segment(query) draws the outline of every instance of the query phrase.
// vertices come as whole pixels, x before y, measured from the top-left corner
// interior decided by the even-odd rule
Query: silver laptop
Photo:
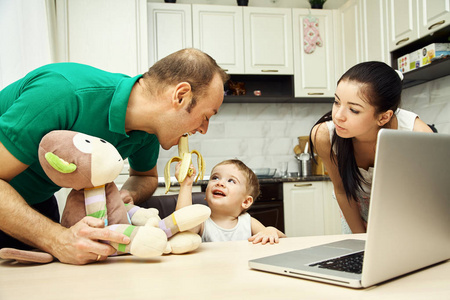
[[[428,266],[450,259],[450,163],[449,159],[450,147],[450,135],[444,134],[410,132],[382,129],[379,133],[375,161],[366,241],[349,238],[341,241],[256,259],[250,260],[248,265],[253,269],[356,288],[365,288]],[[348,255],[355,261],[346,263]]]

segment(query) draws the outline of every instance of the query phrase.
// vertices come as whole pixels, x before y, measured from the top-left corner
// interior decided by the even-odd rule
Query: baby
[[[189,231],[202,235],[202,242],[209,242],[239,240],[246,240],[255,243],[269,244],[279,243],[279,238],[286,237],[284,233],[273,227],[266,227],[261,223],[246,212],[257,198],[259,194],[259,183],[257,178],[253,171],[249,168],[240,160],[233,159],[221,162],[213,168],[206,190],[206,200],[211,210],[211,214],[210,218],[198,226]],[[185,179],[180,185],[180,190],[176,210],[192,204],[192,187],[196,171],[194,170],[193,174]],[[176,173],[178,177],[179,165],[177,164]]]

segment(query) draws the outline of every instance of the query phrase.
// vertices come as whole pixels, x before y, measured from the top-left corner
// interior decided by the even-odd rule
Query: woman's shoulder
[[[323,123],[317,124],[312,128],[311,135],[311,139],[313,143],[315,148],[319,149],[325,147],[329,149],[331,145],[330,123],[329,125],[327,121]]]

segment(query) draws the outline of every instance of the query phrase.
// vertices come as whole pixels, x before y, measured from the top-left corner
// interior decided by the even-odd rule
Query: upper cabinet
[[[364,0],[359,0],[360,11],[361,37],[361,55],[362,61],[382,61],[390,65],[390,59],[388,43],[389,43],[388,32],[386,25],[387,21],[387,10],[382,1]]]
[[[245,72],[249,74],[293,74],[292,35],[292,28],[291,9],[278,8],[248,7],[244,7],[244,39],[245,61]]]
[[[333,29],[333,15],[331,10],[323,10],[293,9],[293,40],[294,62],[294,77],[295,97],[321,98],[322,97],[334,97],[335,83]]]
[[[186,47],[195,47],[211,55],[221,67],[231,74],[293,74],[292,35],[291,9],[210,5],[182,4],[148,3],[148,17],[149,47],[150,64],[173,52]]]
[[[336,78],[340,78],[343,73],[351,67],[362,61],[361,52],[361,30],[359,14],[359,8],[358,1],[354,0],[350,0],[342,7],[335,12],[338,15],[335,17],[336,21],[335,40],[337,44],[337,48],[336,57],[340,57],[336,59]]]
[[[389,16],[389,35],[390,41],[389,50],[393,51],[443,28],[450,24],[450,0],[385,0]]]
[[[142,51],[146,53],[146,45],[142,45],[142,40],[146,40],[145,33],[141,32],[140,27],[147,22],[146,17],[142,18],[141,11],[146,11],[140,6],[146,1],[134,0],[57,0],[56,23],[56,46],[57,62],[74,62],[88,64],[112,72],[122,73],[133,76],[145,70],[144,65],[149,65],[142,55]],[[110,20],[120,20],[120,22],[114,22]],[[109,8],[105,14],[105,7]]]
[[[427,35],[443,28],[450,24],[450,0],[419,0],[419,5],[418,9],[419,15],[419,31],[420,37]]]
[[[193,21],[193,43],[194,47],[207,53],[214,58],[219,65],[228,73],[233,74],[245,74],[244,57],[243,18],[243,11],[242,7],[236,6],[196,5],[192,5]]]
[[[423,48],[433,43],[449,43],[448,39],[450,31],[450,0],[417,0],[413,1],[385,0],[389,16],[389,36],[390,42],[391,64],[395,68],[397,68],[397,58]],[[408,72],[404,74],[403,87],[406,88],[445,76],[450,75],[450,59],[443,59],[417,69]],[[399,32],[398,28],[403,28],[405,32],[414,33],[409,36],[405,35],[403,39],[395,38],[395,31]],[[407,15],[402,10],[402,4],[408,4]],[[411,20],[406,23],[406,19]],[[404,25],[399,27],[399,23]]]
[[[389,16],[389,34],[390,44],[389,48],[391,51],[407,44],[419,38],[417,4],[417,0],[386,0]]]
[[[166,56],[181,49],[192,47],[191,5],[187,4],[182,4],[148,3],[147,13],[148,15],[148,43],[149,67],[157,61]]]

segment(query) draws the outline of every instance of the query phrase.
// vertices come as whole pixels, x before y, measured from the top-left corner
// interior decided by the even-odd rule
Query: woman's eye
[[[352,109],[350,109],[351,112],[355,114],[359,114],[359,111]]]

